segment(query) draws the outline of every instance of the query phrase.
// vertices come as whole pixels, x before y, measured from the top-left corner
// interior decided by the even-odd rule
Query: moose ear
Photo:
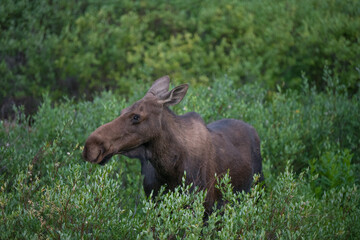
[[[159,102],[163,104],[168,106],[177,104],[183,99],[187,92],[189,85],[187,84],[183,84],[176,87],[170,91],[160,96]]]
[[[160,96],[167,93],[168,92],[170,79],[169,76],[164,76],[156,80],[148,91],[147,93],[151,93],[156,96]]]

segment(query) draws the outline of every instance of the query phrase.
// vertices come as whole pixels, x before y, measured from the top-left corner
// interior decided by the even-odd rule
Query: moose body
[[[166,184],[167,189],[172,190],[181,183],[185,171],[186,173],[186,182],[207,190],[205,205],[206,211],[210,213],[215,201],[221,202],[221,192],[215,188],[215,175],[220,176],[229,172],[234,191],[249,191],[252,183],[254,174],[260,174],[260,181],[263,181],[262,162],[260,151],[260,140],[256,131],[252,126],[242,121],[233,119],[223,119],[206,125],[199,114],[193,112],[178,116],[167,107],[179,103],[185,95],[188,88],[187,84],[180,85],[169,91],[170,78],[166,76],[157,80],[142,99],[122,111],[120,116],[111,122],[101,126],[90,135],[86,142],[83,153],[84,159],[92,163],[105,164],[113,155],[118,154],[140,159],[144,178],[143,186],[146,194],[150,196],[151,190],[155,196],[162,185]]]

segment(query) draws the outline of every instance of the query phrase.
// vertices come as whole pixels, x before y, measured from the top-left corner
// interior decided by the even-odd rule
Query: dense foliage
[[[323,75],[327,88],[320,92],[303,76],[301,90],[279,90],[270,92],[256,85],[247,84],[238,89],[229,77],[218,78],[208,87],[191,87],[183,102],[173,110],[180,114],[190,111],[195,111],[201,114],[206,122],[227,117],[242,119],[255,127],[260,135],[266,182],[266,190],[254,186],[250,194],[232,193],[228,177],[218,179],[218,185],[228,203],[224,208],[217,210],[209,217],[207,224],[203,224],[203,204],[205,193],[200,191],[189,192],[189,186],[184,185],[153,200],[146,199],[141,186],[140,161],[117,156],[104,167],[84,162],[81,158],[81,150],[87,136],[98,126],[115,118],[123,108],[142,96],[147,86],[139,85],[135,94],[128,100],[106,91],[91,102],[76,102],[67,99],[55,104],[46,94],[32,125],[27,125],[27,119],[20,111],[15,122],[2,121],[0,128],[0,211],[0,239],[32,239],[37,238],[74,239],[170,239],[258,239],[262,238],[311,239],[354,239],[360,237],[360,195],[359,191],[360,135],[360,94],[349,96],[344,86],[331,77],[330,69],[325,69]]]
[[[0,0],[0,118],[6,117],[13,103],[23,103],[27,110],[41,102],[40,108],[30,119],[23,108],[18,108],[14,119],[0,121],[0,239],[248,239],[360,239],[360,91],[360,0],[283,0],[273,1],[261,0],[147,1],[119,0],[103,1],[97,0],[59,1],[33,0]],[[261,142],[266,189],[254,185],[250,193],[232,193],[229,176],[219,178],[217,186],[222,192],[228,204],[212,213],[204,224],[204,201],[206,193],[200,190],[190,191],[191,186],[182,185],[172,192],[164,193],[154,199],[147,199],[142,189],[139,161],[117,156],[104,167],[84,162],[80,156],[86,137],[97,127],[115,118],[123,108],[141,97],[154,79],[168,73],[175,83],[190,83],[191,88],[181,104],[173,108],[177,114],[193,111],[200,113],[206,122],[227,118],[241,119],[253,125],[258,131]]]
[[[131,93],[137,80],[148,82],[166,74],[171,74],[179,82],[190,82],[194,85],[207,84],[217,77],[226,74],[233,79],[236,86],[249,82],[255,82],[269,89],[275,89],[276,85],[293,88],[299,88],[301,84],[301,71],[306,72],[310,79],[319,89],[327,86],[321,77],[323,68],[326,64],[333,73],[333,77],[338,77],[351,94],[355,93],[359,87],[360,51],[360,2],[356,0],[341,1],[337,0],[282,0],[276,1],[252,0],[238,1],[230,0],[218,1],[214,0],[198,1],[183,0],[169,1],[154,0],[150,1],[115,0],[110,1],[88,0],[71,1],[63,0],[54,1],[34,0],[1,0],[0,5],[0,76],[0,102],[9,101],[7,97],[29,103],[28,97],[39,99],[45,90],[50,90],[52,100],[67,94],[79,96],[88,95],[98,90],[113,89],[119,93]]]

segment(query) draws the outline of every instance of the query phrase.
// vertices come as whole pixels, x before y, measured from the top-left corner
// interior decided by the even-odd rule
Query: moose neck
[[[200,159],[207,158],[206,154],[211,154],[212,145],[209,141],[210,137],[206,127],[199,115],[189,114],[178,116],[169,109],[165,108],[162,114],[162,130],[156,138],[149,142],[149,149],[152,154],[151,163],[164,178],[175,180],[174,184],[178,184],[184,174],[184,170],[195,169],[199,172],[202,167],[202,162],[197,160]],[[191,173],[187,172],[187,177],[192,177],[188,175],[197,175],[200,173]]]
[[[179,116],[175,115],[170,109],[164,108],[162,115],[161,123],[162,129],[159,134],[156,138],[149,142],[149,149],[152,153],[152,157],[150,160],[153,165],[158,171],[162,175],[165,177],[171,176],[175,177],[179,172],[183,173],[183,156],[182,156],[185,151],[182,141],[181,131],[183,124]]]

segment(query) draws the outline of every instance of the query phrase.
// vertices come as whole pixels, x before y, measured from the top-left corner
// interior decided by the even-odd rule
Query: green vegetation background
[[[360,161],[360,50],[360,2],[327,0],[281,1],[146,1],[14,1],[2,0],[0,4],[0,97],[3,117],[12,102],[42,104],[29,123],[24,108],[18,108],[12,121],[1,120],[0,132],[0,239],[103,239],[107,238],[126,239],[275,239],[359,239],[360,221],[359,165]],[[115,118],[122,109],[141,97],[154,79],[167,74],[173,79],[173,85],[188,82],[191,88],[182,103],[173,110],[179,114],[191,111],[199,112],[206,122],[228,117],[241,119],[253,125],[260,135],[267,190],[254,187],[250,194],[232,193],[228,178],[219,179],[218,185],[229,204],[213,213],[203,225],[203,192],[190,193],[187,185],[153,200],[146,199],[142,187],[139,161],[117,156],[104,167],[92,165],[81,160],[81,151],[86,137],[97,127]]]
[[[133,92],[138,83],[148,83],[160,76],[171,75],[176,82],[190,82],[192,86],[209,84],[214,78],[227,74],[238,87],[248,82],[254,82],[268,89],[274,90],[277,84],[289,88],[299,88],[301,84],[301,71],[306,72],[310,82],[321,89],[325,86],[322,77],[323,67],[327,65],[353,95],[359,88],[360,54],[359,34],[360,24],[360,2],[355,0],[307,0],[301,1],[289,0],[271,1],[267,0],[241,1],[226,0],[222,1],[209,0],[201,1],[182,0],[168,1],[155,0],[151,1],[109,0],[50,1],[2,0],[0,4],[0,24],[1,28],[0,49],[0,101],[5,97],[20,99],[30,96],[38,100],[44,91],[50,91],[52,99],[57,100],[65,95],[76,96],[91,95],[95,91],[113,89],[118,93],[127,95]]]

